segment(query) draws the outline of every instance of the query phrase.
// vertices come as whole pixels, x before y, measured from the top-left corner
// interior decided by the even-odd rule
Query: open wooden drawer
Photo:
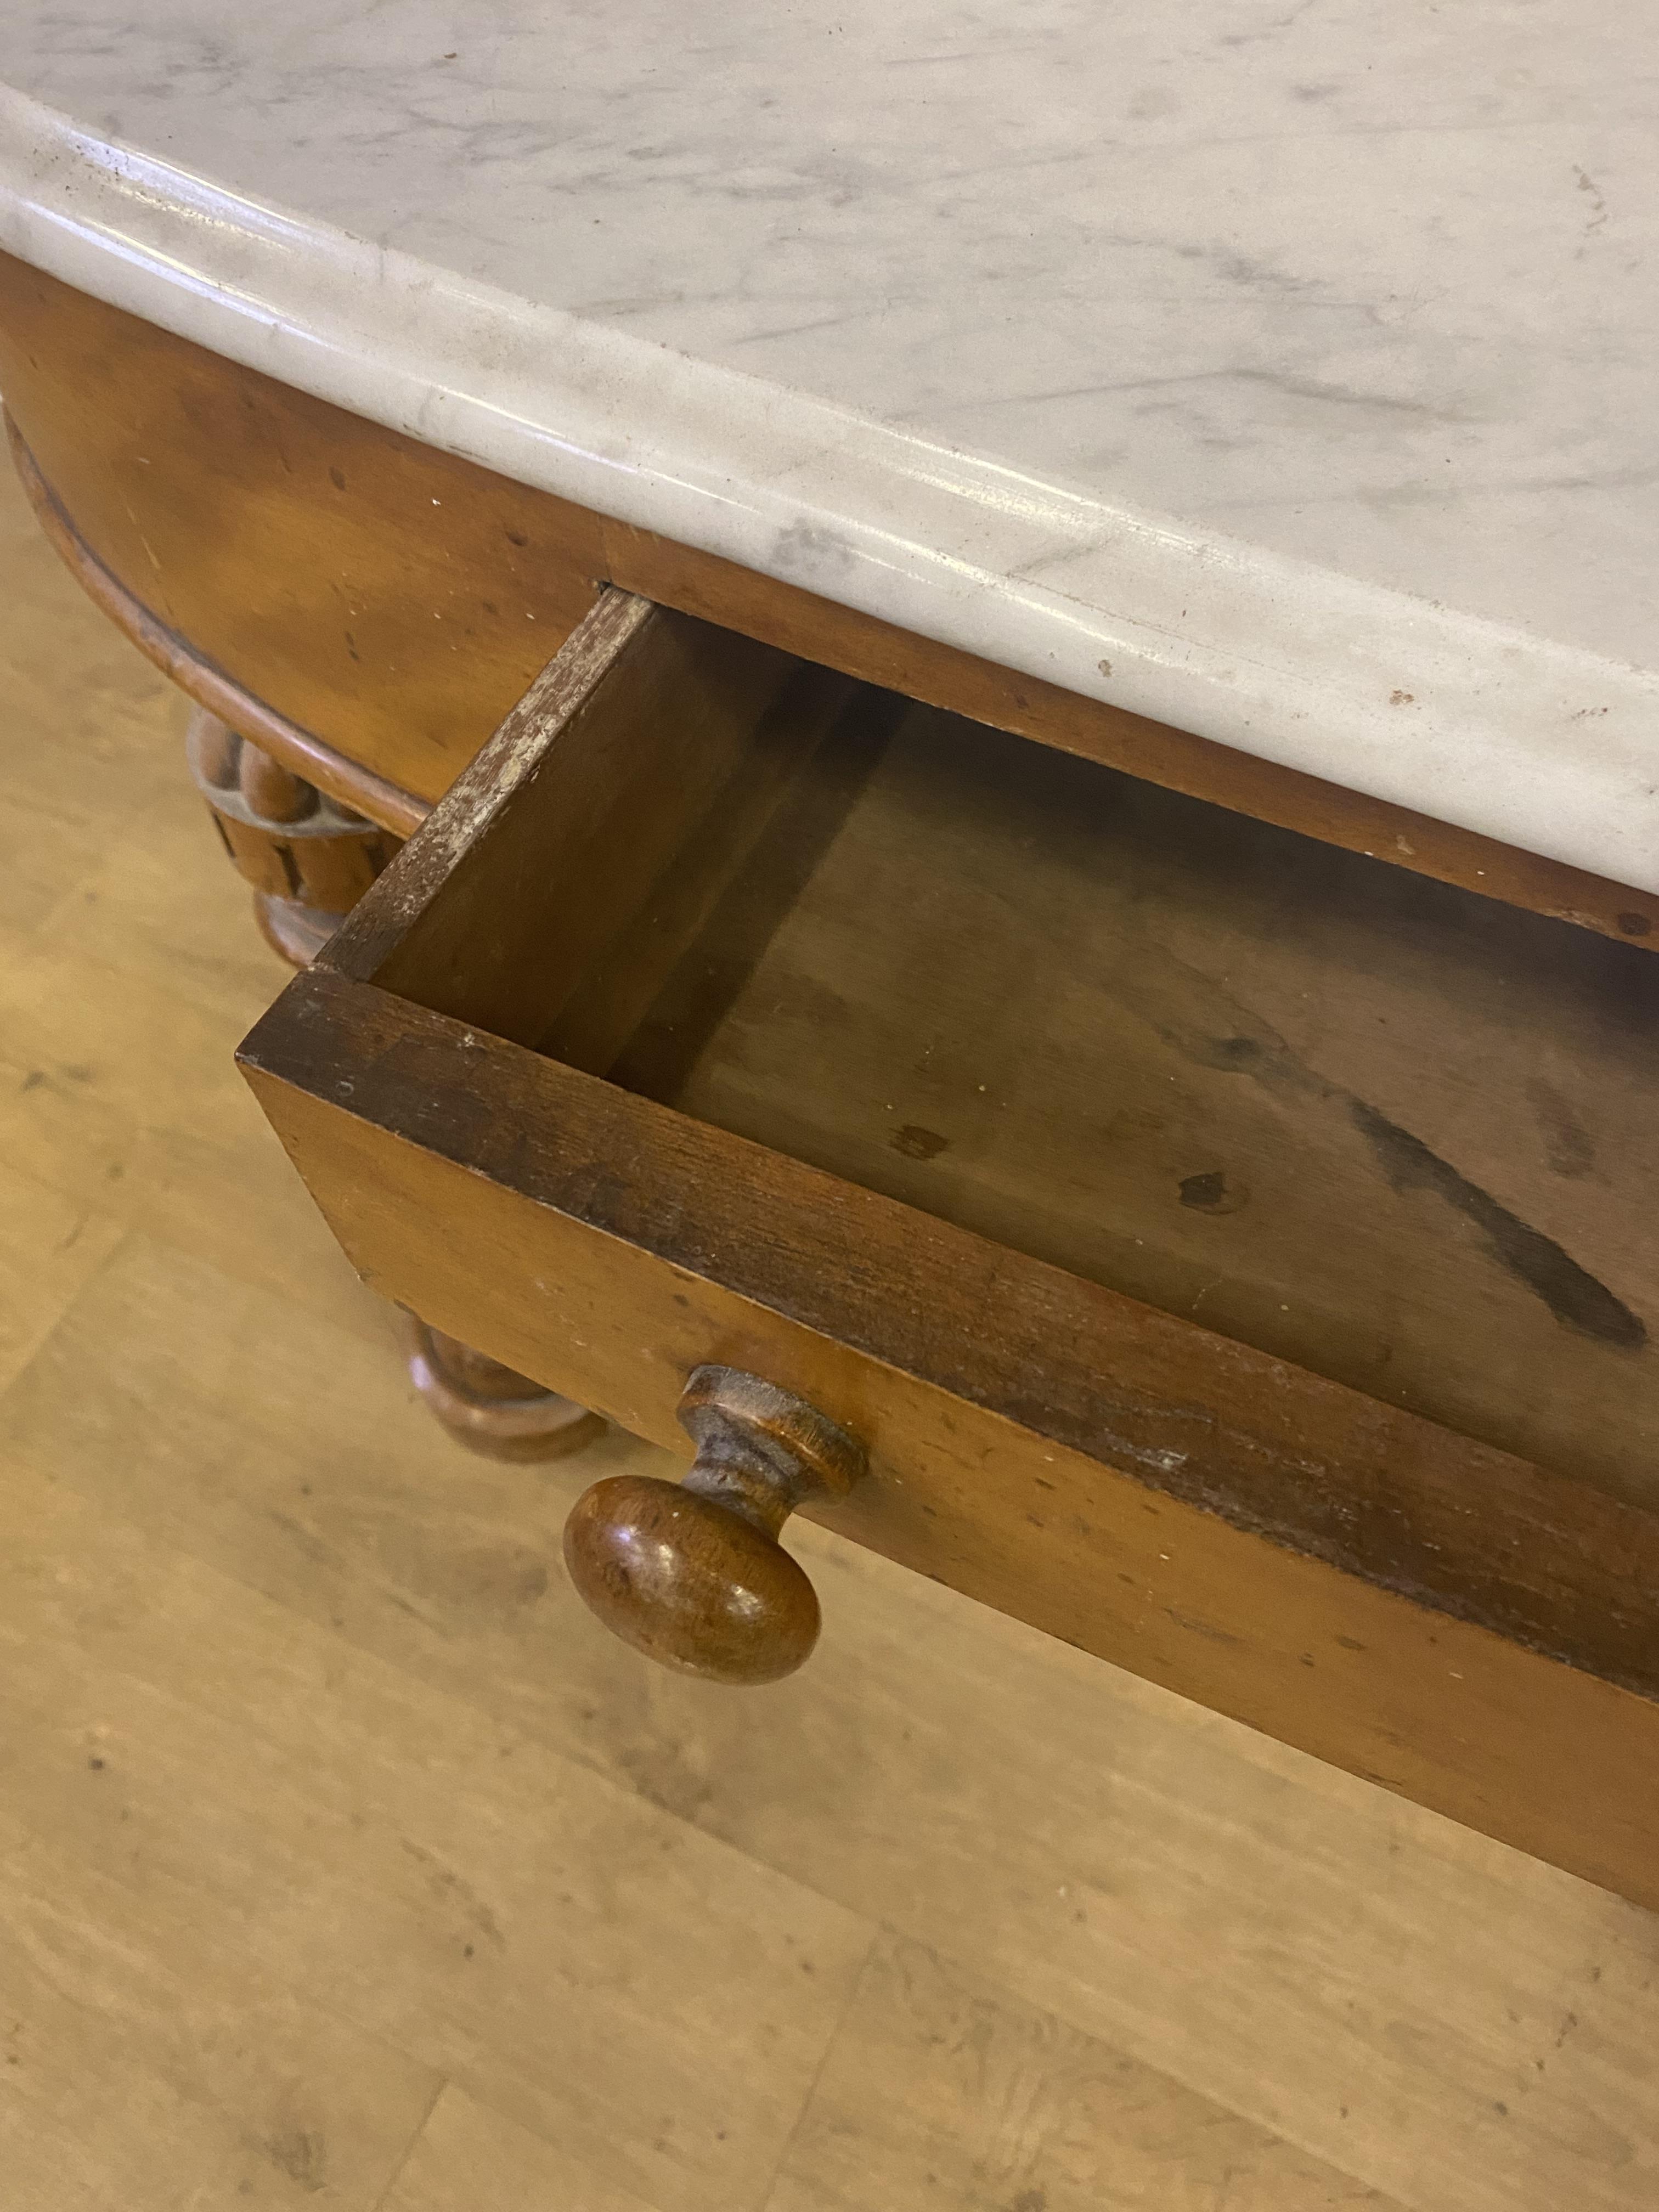
[[[427,1320],[660,1443],[687,1449],[677,1417],[689,1375],[711,1362],[796,1394],[870,1456],[867,1476],[804,1509],[848,1535],[1052,1633],[1650,1905],[1659,1903],[1659,1359],[1643,1316],[1659,1312],[1651,1220],[1659,1188],[1659,959],[1382,866],[883,693],[615,591],[600,603],[312,969],[295,981],[243,1046],[243,1066],[298,1167],[365,1278]]]

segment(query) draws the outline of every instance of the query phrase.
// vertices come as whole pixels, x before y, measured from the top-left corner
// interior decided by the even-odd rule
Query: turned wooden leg
[[[308,964],[398,848],[399,841],[317,790],[202,708],[191,717],[185,743],[191,771],[229,857],[252,889],[258,927],[274,950],[297,968]]]
[[[550,1461],[575,1451],[605,1433],[605,1421],[570,1400],[553,1393],[405,1313],[403,1322],[410,1377],[430,1412],[458,1442],[484,1456],[520,1462]]]
[[[253,890],[256,918],[267,943],[295,967],[308,965],[396,852],[400,841],[321,793],[205,710],[198,708],[191,720],[186,741],[191,770],[230,858]],[[487,1456],[523,1462],[562,1458],[604,1432],[601,1418],[406,1315],[402,1322],[410,1376],[419,1395],[441,1425],[465,1448]]]

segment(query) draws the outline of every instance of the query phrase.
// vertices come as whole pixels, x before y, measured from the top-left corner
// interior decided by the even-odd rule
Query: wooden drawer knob
[[[565,1525],[563,1552],[574,1584],[590,1609],[622,1638],[660,1663],[714,1680],[742,1685],[771,1682],[793,1672],[811,1652],[820,1629],[819,1602],[806,1574],[776,1540],[788,1514],[810,1497],[843,1495],[866,1470],[863,1448],[802,1399],[750,1373],[705,1364],[690,1376],[678,1413],[697,1448],[694,1466],[681,1484],[628,1475],[599,1481],[579,1498]]]

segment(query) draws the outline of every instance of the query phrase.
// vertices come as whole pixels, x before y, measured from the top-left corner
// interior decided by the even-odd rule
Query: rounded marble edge
[[[230,191],[157,158],[100,137],[14,89],[0,87],[0,246],[68,283],[250,368],[514,478],[1037,678],[1651,892],[1659,890],[1659,675],[1079,493],[865,418],[804,393],[689,357]]]

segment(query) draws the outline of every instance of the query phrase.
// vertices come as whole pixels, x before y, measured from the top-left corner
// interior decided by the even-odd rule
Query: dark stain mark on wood
[[[325,2185],[325,2139],[319,2131],[295,2125],[282,2129],[270,2137],[266,2147],[272,2163],[309,2192],[319,2191]]]
[[[1648,1332],[1643,1321],[1553,1241],[1520,1219],[1415,1137],[1358,1098],[1351,1108],[1355,1124],[1370,1143],[1395,1189],[1427,1188],[1475,1224],[1500,1262],[1535,1293],[1564,1325],[1623,1349],[1637,1350],[1646,1345]]]
[[[1638,938],[1645,937],[1651,933],[1652,923],[1647,916],[1633,910],[1618,913],[1616,919],[1618,928],[1626,936]]]
[[[1546,1155],[1551,1171],[1566,1179],[1576,1180],[1588,1175],[1595,1163],[1595,1144],[1565,1097],[1549,1082],[1538,1077],[1527,1085],[1528,1094],[1546,1139]]]
[[[1182,1179],[1177,1186],[1182,1206],[1215,1215],[1224,1215],[1238,1212],[1249,1200],[1249,1188],[1240,1182],[1231,1182],[1221,1169],[1192,1175]]]
[[[1211,1643],[1237,1647],[1242,1641],[1238,1637],[1209,1621],[1183,1613],[1172,1607],[1164,1608],[1167,1618],[1176,1626]]]
[[[1119,981],[1118,995],[1151,1022],[1160,1036],[1199,1066],[1244,1074],[1281,1099],[1317,1100],[1346,1108],[1395,1190],[1425,1188],[1480,1227],[1494,1257],[1542,1302],[1564,1326],[1620,1349],[1640,1350],[1650,1334],[1644,1321],[1553,1241],[1522,1221],[1415,1136],[1306,1063],[1278,1031],[1253,1014],[1212,978],[1168,956],[1157,966],[1144,961],[1139,976]],[[1182,1018],[1177,984],[1183,985],[1193,1017]]]
[[[907,1124],[896,1132],[890,1140],[892,1148],[908,1158],[923,1161],[933,1159],[949,1148],[950,1139],[942,1134],[918,1125]]]
[[[1225,1188],[1225,1178],[1220,1170],[1189,1175],[1178,1184],[1182,1206],[1202,1210],[1213,1210],[1221,1201]]]

